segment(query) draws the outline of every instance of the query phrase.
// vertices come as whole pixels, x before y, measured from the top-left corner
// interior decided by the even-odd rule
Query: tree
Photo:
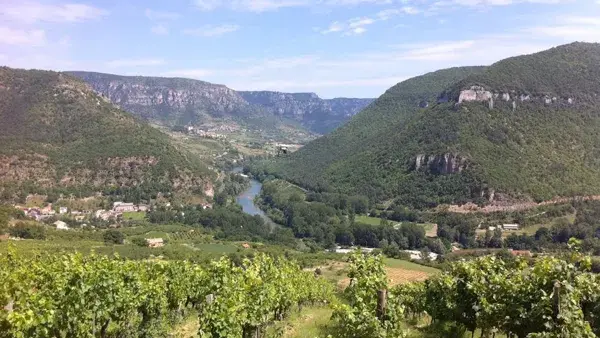
[[[124,240],[125,237],[123,233],[117,230],[111,229],[110,229],[105,232],[103,236],[105,244],[123,244]]]
[[[16,237],[26,239],[35,239],[42,240],[46,239],[46,231],[43,225],[28,224],[23,222],[19,222],[13,227],[9,228],[9,233],[12,237]]]

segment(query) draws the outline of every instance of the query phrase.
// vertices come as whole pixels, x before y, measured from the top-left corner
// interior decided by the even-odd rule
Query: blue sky
[[[463,65],[485,65],[509,56],[530,53],[573,41],[600,41],[600,0],[286,0],[163,0],[159,1],[91,0],[46,1],[2,0],[0,7],[0,64],[16,67],[61,70],[87,70],[129,75],[168,76],[188,77],[226,85],[236,90],[273,90],[291,92],[315,92],[322,97],[377,97],[397,82],[432,70]]]

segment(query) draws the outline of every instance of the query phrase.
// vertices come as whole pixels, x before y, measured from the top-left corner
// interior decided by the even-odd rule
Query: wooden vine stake
[[[385,289],[381,289],[383,290],[378,290],[378,296],[376,313],[377,317],[380,321],[382,321],[385,315],[387,302],[387,290]]]

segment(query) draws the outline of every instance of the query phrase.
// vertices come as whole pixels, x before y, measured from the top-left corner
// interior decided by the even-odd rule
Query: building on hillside
[[[144,212],[148,211],[149,208],[148,205],[143,204],[139,204],[141,205],[138,205],[137,209],[139,210],[137,211]]]
[[[115,202],[113,209],[114,212],[131,212],[136,211],[136,206],[132,203]]]
[[[59,210],[59,214],[66,214],[68,212],[68,208],[66,207],[60,207]]]
[[[502,227],[505,230],[518,230],[519,228],[519,224],[503,224]]]
[[[163,247],[164,246],[164,242],[162,238],[154,238],[150,239],[146,239],[147,246],[151,248]]]
[[[53,223],[55,225],[57,230],[69,230],[69,228],[65,222],[59,220]]]
[[[250,248],[250,245],[248,243],[244,243],[243,242],[242,247],[246,249]]]

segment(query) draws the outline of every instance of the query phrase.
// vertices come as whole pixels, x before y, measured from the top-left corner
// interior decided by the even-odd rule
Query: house
[[[132,203],[115,202],[113,206],[113,211],[116,212],[131,212],[136,211],[136,206]]]
[[[164,242],[162,238],[153,238],[151,239],[146,239],[147,245],[148,247],[153,248],[162,247],[164,246]]]
[[[144,212],[148,211],[149,207],[147,206],[149,205],[141,204],[139,205],[138,206],[138,211],[143,212]]]
[[[519,229],[519,225],[517,224],[503,224],[502,227],[504,230],[517,230]]]
[[[85,215],[77,215],[76,214],[75,219],[77,222],[81,222],[85,219]]]
[[[44,214],[49,214],[54,213],[54,210],[52,209],[52,205],[51,203],[49,204],[45,207],[41,209],[41,213]]]
[[[59,220],[53,223],[55,225],[57,230],[69,230],[69,228],[65,222]]]
[[[242,247],[246,249],[250,248],[250,245],[248,243],[244,243],[243,242]]]
[[[68,208],[66,207],[60,207],[59,210],[59,214],[66,214],[68,212]]]

